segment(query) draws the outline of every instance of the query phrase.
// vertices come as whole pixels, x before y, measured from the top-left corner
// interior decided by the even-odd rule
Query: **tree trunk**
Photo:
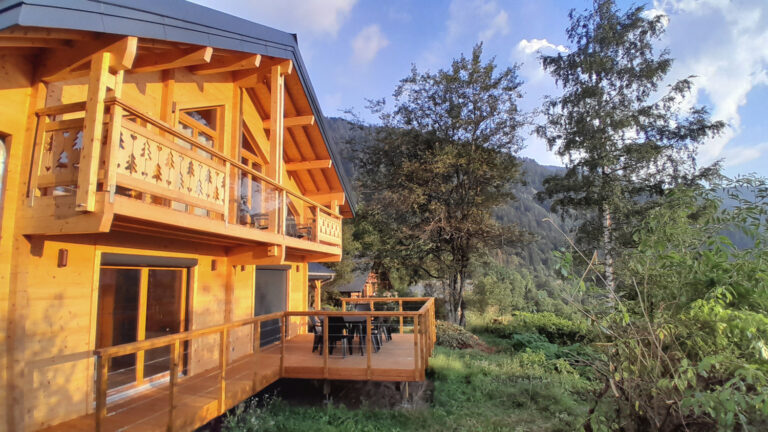
[[[615,295],[614,262],[613,261],[613,248],[611,211],[608,204],[604,203],[602,207],[603,219],[603,244],[605,256],[605,281],[608,289],[612,295]]]
[[[466,327],[465,306],[464,297],[463,297],[465,285],[465,272],[463,269],[460,274],[458,293],[457,298],[458,302],[457,324],[463,327]]]

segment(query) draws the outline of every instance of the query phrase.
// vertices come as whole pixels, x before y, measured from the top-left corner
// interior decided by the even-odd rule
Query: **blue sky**
[[[325,115],[341,116],[344,109],[352,109],[365,117],[365,99],[390,98],[398,81],[408,74],[413,63],[420,70],[435,70],[446,67],[457,55],[470,53],[474,44],[483,40],[485,57],[495,57],[498,66],[521,65],[520,74],[525,82],[521,109],[528,110],[538,107],[544,95],[558,93],[553,81],[541,68],[536,56],[541,52],[548,54],[569,49],[565,33],[570,9],[584,10],[591,2],[583,0],[388,0],[193,0],[201,4],[298,35],[301,52]],[[669,17],[666,35],[659,43],[659,48],[668,48],[675,60],[669,81],[695,74],[695,91],[686,103],[708,105],[714,119],[725,120],[729,127],[721,136],[705,143],[698,154],[701,165],[724,158],[725,172],[730,176],[752,172],[768,177],[768,3],[764,0],[651,0],[644,4],[650,14],[663,13]],[[526,147],[521,154],[546,164],[561,165],[560,161],[536,137],[525,135]],[[619,0],[620,6],[627,7],[631,2]]]

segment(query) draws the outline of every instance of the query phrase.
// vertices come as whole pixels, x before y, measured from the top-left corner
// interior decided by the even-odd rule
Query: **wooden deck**
[[[282,377],[289,378],[391,381],[410,381],[421,379],[424,371],[419,369],[415,353],[414,334],[392,334],[392,340],[384,343],[382,349],[371,356],[369,370],[367,355],[361,355],[359,346],[354,346],[352,355],[341,356],[340,346],[328,357],[327,372],[324,363],[324,357],[312,351],[313,334],[301,334],[287,340],[285,345],[282,374],[280,362],[282,348],[279,343],[263,349],[257,354],[251,353],[234,359],[228,364],[225,382],[226,406],[220,407],[219,367],[178,380],[174,401],[173,430],[192,430],[204,424]],[[169,425],[168,393],[168,383],[164,382],[133,396],[107,405],[107,414],[102,430],[111,431],[154,431],[167,430]],[[44,429],[47,432],[75,432],[95,430],[95,419],[93,413]]]

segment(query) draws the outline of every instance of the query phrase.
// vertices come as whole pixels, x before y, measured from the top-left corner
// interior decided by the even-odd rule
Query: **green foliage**
[[[511,355],[507,353],[491,354],[476,350],[455,350],[438,346],[430,360],[428,374],[434,383],[434,396],[429,407],[391,410],[368,405],[356,410],[333,404],[322,406],[293,406],[278,400],[251,413],[247,409],[237,409],[234,419],[225,421],[225,431],[252,431],[241,425],[255,423],[264,431],[292,431],[296,430],[331,431],[526,431],[534,430],[563,431],[575,430],[583,423],[587,409],[584,398],[594,387],[563,359],[548,359],[544,354],[532,351]]]
[[[397,267],[412,270],[414,280],[429,278],[443,281],[447,289],[447,313],[449,321],[463,321],[463,296],[471,259],[486,250],[497,247],[505,240],[508,246],[520,242],[523,235],[513,228],[501,226],[492,218],[491,210],[513,198],[509,184],[519,176],[519,164],[513,154],[521,145],[516,131],[520,125],[520,115],[517,110],[520,83],[516,68],[498,70],[493,61],[482,62],[482,48],[479,44],[473,50],[471,57],[459,56],[447,70],[420,73],[415,69],[401,81],[394,93],[394,109],[387,113],[382,102],[374,107],[383,124],[375,129],[373,142],[361,150],[358,164],[362,203],[359,207],[355,233],[368,257],[389,269]]]
[[[564,345],[569,345],[583,342],[589,338],[590,330],[586,322],[566,319],[548,312],[534,313],[518,312],[509,317],[498,318],[481,325],[478,330],[484,331],[499,337],[510,339],[522,335],[540,335],[549,343]]]
[[[486,345],[477,337],[462,327],[455,324],[444,321],[436,321],[436,341],[437,345],[455,349],[480,348]]]
[[[595,424],[620,423],[661,430],[675,430],[687,427],[760,430],[768,427],[768,287],[768,251],[764,246],[767,239],[768,185],[765,179],[744,178],[705,190],[680,188],[671,192],[661,206],[651,211],[634,233],[638,248],[626,252],[617,267],[618,285],[614,295],[596,290],[586,291],[583,283],[574,283],[574,291],[579,293],[586,312],[597,325],[603,356],[592,359],[592,365],[606,385],[598,397],[602,404],[616,405],[617,409],[593,411],[592,419]],[[741,232],[750,242],[738,249],[722,232]],[[734,204],[725,209],[719,196],[724,189]],[[602,400],[602,396],[609,391],[615,396]],[[583,297],[593,297],[590,304]]]
[[[553,76],[564,92],[560,97],[546,99],[543,108],[547,122],[537,127],[537,132],[557,154],[566,160],[567,169],[563,175],[547,178],[542,196],[553,201],[553,209],[582,212],[578,239],[591,250],[598,246],[606,256],[606,281],[613,288],[612,255],[633,244],[631,231],[647,212],[660,202],[654,198],[662,196],[669,187],[682,184],[693,184],[700,179],[710,177],[716,172],[716,166],[698,170],[695,161],[696,149],[704,140],[717,134],[726,126],[723,122],[710,122],[707,109],[699,107],[688,108],[684,102],[693,85],[689,78],[673,83],[660,97],[660,87],[673,63],[666,50],[659,52],[655,46],[665,30],[663,14],[651,19],[646,18],[643,7],[632,7],[625,11],[617,10],[614,0],[594,0],[592,8],[579,15],[571,11],[567,34],[572,46],[568,53],[541,57],[543,67]]]

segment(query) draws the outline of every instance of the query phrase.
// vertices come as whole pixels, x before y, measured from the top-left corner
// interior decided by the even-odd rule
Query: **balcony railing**
[[[136,427],[152,430],[190,428],[190,418],[195,418],[193,428],[215,417],[280,377],[296,378],[417,381],[425,379],[425,370],[435,342],[434,298],[366,298],[360,299],[346,299],[346,302],[370,303],[372,311],[290,311],[255,317],[204,329],[189,331],[142,341],[95,350],[96,362],[96,410],[92,420],[97,431]],[[144,397],[141,393],[122,400],[108,400],[111,374],[110,362],[114,359],[165,347],[167,367],[167,385],[154,383],[154,394]],[[190,356],[207,356],[208,361],[217,365],[205,370],[190,372]],[[334,344],[343,340],[353,342],[349,327],[338,324],[347,321],[355,322],[362,332],[357,345]],[[380,333],[374,328],[384,323],[389,327],[390,340],[382,339],[378,345],[372,338]],[[208,337],[207,349],[197,351],[188,348]],[[320,322],[322,332],[307,331],[311,321]],[[152,423],[141,423],[147,418],[153,418]],[[414,310],[403,310],[404,303]],[[235,351],[240,352],[238,358],[230,353]],[[233,340],[244,346],[234,347]],[[335,345],[335,354],[330,352]]]
[[[132,199],[225,223],[288,236],[305,241],[336,246],[341,246],[341,215],[279,184],[249,166],[195,140],[165,123],[146,114],[119,99],[111,98],[105,102],[111,114],[106,116],[97,182],[101,190]],[[73,195],[77,189],[84,122],[85,103],[75,103],[38,110],[39,121],[30,187],[30,197]]]

